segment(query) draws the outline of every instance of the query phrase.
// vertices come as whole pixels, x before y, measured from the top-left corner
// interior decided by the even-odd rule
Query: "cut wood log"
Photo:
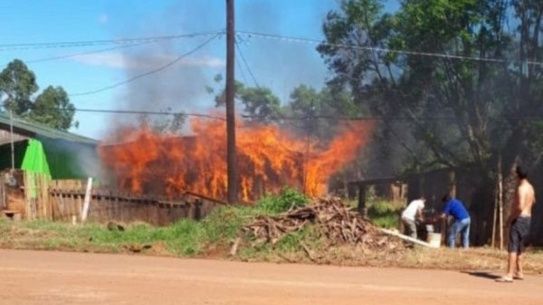
[[[292,210],[277,216],[259,216],[250,224],[243,228],[244,232],[250,235],[257,240],[262,240],[274,244],[287,234],[301,230],[308,224],[313,223],[322,235],[327,238],[330,244],[359,244],[367,248],[377,249],[391,249],[391,244],[393,249],[400,249],[404,247],[400,239],[395,238],[393,239],[378,230],[374,225],[361,215],[347,206],[340,199],[320,199],[311,205]]]

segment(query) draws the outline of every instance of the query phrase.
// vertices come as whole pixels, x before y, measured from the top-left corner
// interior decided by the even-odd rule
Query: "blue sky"
[[[162,0],[158,1],[112,0],[79,1],[59,0],[42,0],[38,1],[1,1],[0,6],[0,16],[3,25],[0,29],[0,44],[38,42],[73,41],[111,39],[219,31],[225,28],[225,0]],[[194,48],[210,37],[194,37],[149,44],[56,60],[33,62],[40,59],[98,50],[110,47],[104,46],[18,50],[0,50],[0,67],[4,67],[11,59],[19,58],[28,63],[29,68],[35,72],[41,89],[49,85],[63,86],[70,94],[98,89],[150,70],[171,60],[177,56]],[[71,97],[71,102],[78,108],[164,110],[203,112],[213,107],[213,98],[205,90],[205,85],[213,85],[213,75],[224,73],[225,37],[210,42],[203,48],[164,71],[114,89],[91,95]],[[326,68],[314,45],[300,44],[252,37],[240,40],[240,47],[259,85],[270,87],[282,100],[286,100],[293,87],[303,83],[318,87],[322,86],[326,78]],[[322,39],[321,26],[328,11],[337,8],[338,0],[236,0],[236,28],[240,30]],[[73,132],[96,138],[104,138],[117,121],[133,121],[139,118],[133,115],[123,116],[77,112],[76,118],[80,124]],[[237,79],[255,85],[238,55]]]

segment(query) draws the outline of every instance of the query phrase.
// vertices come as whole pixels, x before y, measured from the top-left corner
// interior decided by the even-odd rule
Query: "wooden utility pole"
[[[504,204],[503,195],[503,189],[502,158],[500,154],[498,162],[498,204],[499,226],[499,249],[503,251],[504,241],[504,233],[503,228],[504,230],[503,209]]]
[[[227,153],[227,173],[228,193],[227,195],[229,203],[236,203],[238,199],[238,188],[237,181],[238,173],[236,153],[235,117],[235,103],[234,99],[235,93],[235,39],[234,6],[234,0],[226,0],[227,12],[226,18],[227,22],[227,40],[226,65],[226,113]]]
[[[498,183],[497,181],[496,182],[494,190],[494,200],[493,219],[492,229],[491,240],[491,247],[495,249],[496,235],[497,229],[498,207],[498,192],[499,186],[498,188]]]

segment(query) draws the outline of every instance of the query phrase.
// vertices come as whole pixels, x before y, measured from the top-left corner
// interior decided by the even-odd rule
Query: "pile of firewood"
[[[316,225],[320,233],[327,238],[330,244],[341,244],[362,245],[369,248],[396,248],[401,242],[396,239],[388,237],[380,232],[370,221],[348,207],[338,198],[320,199],[315,202],[304,207],[298,208],[277,216],[258,216],[255,221],[245,227],[244,231],[255,238],[257,243],[266,242],[274,244],[284,236],[289,233],[300,230],[307,224],[312,223]]]

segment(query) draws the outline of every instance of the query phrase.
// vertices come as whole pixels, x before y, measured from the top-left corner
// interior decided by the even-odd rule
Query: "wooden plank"
[[[429,243],[413,238],[409,236],[398,233],[398,232],[386,229],[379,228],[378,230],[385,234],[397,237],[401,239],[415,244],[434,249],[439,248]]]
[[[84,200],[83,205],[83,209],[81,215],[81,222],[85,222],[88,216],[90,206],[91,196],[92,186],[93,182],[93,178],[89,176],[87,183]]]

